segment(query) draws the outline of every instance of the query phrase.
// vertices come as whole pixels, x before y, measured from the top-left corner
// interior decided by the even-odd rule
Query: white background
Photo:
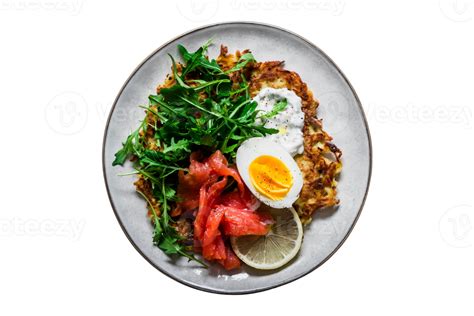
[[[186,312],[192,315],[294,314],[343,315],[353,314],[376,315],[424,314],[451,315],[474,315],[474,207],[472,183],[473,170],[474,50],[474,0],[410,1],[268,0],[261,2],[250,0],[124,1],[60,0],[0,0],[0,97],[1,161],[0,266],[0,314],[5,315],[64,315],[105,314],[161,315],[167,312]],[[102,136],[109,110],[122,84],[142,59],[167,40],[201,25],[229,20],[254,20],[278,25],[298,33],[318,45],[340,66],[358,93],[366,112],[371,130],[374,150],[373,176],[367,203],[356,227],[342,248],[323,266],[304,278],[274,290],[246,296],[222,296],[194,290],[169,279],[149,265],[133,248],[119,227],[107,198],[101,167]]]

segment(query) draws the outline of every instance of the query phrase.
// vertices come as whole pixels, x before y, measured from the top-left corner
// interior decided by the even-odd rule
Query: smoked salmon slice
[[[228,241],[229,236],[258,235],[265,235],[269,230],[272,219],[270,215],[255,211],[259,207],[259,202],[245,186],[239,174],[236,169],[228,165],[228,161],[220,151],[217,151],[206,159],[200,159],[200,153],[191,153],[189,172],[180,171],[178,177],[179,181],[177,193],[179,200],[173,214],[178,215],[185,211],[192,211],[196,213],[193,225],[195,250],[201,251],[204,258],[211,261],[215,260],[228,270],[240,268],[240,261],[231,248]],[[231,178],[238,185],[234,191],[224,192]]]

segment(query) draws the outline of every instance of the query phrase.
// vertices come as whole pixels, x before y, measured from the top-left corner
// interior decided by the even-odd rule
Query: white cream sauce
[[[265,123],[265,127],[270,128],[278,129],[280,133],[264,136],[267,138],[283,146],[290,154],[292,156],[303,153],[304,149],[303,140],[304,113],[301,108],[302,106],[301,98],[297,96],[294,92],[285,88],[280,89],[264,88],[252,99],[258,103],[257,110],[261,110],[263,113],[267,113],[271,111],[276,103],[285,99],[287,100],[287,105],[285,109],[269,119],[259,119],[257,123]]]

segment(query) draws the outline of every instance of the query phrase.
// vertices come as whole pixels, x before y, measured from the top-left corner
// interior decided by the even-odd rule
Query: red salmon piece
[[[219,260],[218,262],[227,270],[231,270],[239,268],[241,264],[240,260],[235,254],[231,248],[227,246],[226,249],[226,258],[223,260]]]
[[[204,234],[202,241],[202,246],[205,247],[214,242],[215,238],[219,235],[220,235],[219,227],[224,215],[224,210],[226,210],[222,207],[218,207],[214,209],[213,209],[207,219],[206,226]]]
[[[189,211],[198,208],[199,204],[200,188],[207,182],[209,182],[209,177],[214,176],[217,181],[217,176],[232,176],[238,184],[239,190],[244,190],[244,185],[238,173],[235,169],[228,167],[228,163],[224,155],[220,151],[216,151],[213,155],[203,161],[199,161],[199,153],[195,152],[191,154],[190,161],[189,172],[185,174],[183,171],[179,171],[178,176],[179,183],[177,193],[177,195],[180,200],[175,210],[173,210],[173,216],[178,216],[184,211]]]
[[[205,227],[210,211],[214,204],[214,202],[224,189],[227,183],[227,178],[223,178],[223,179],[211,185],[207,191],[208,184],[203,185],[200,190],[199,209],[196,215],[194,223],[194,235],[198,240],[202,242],[203,234],[204,236]],[[215,181],[209,178],[210,182]]]
[[[240,268],[240,261],[231,248],[226,244],[227,236],[262,235],[267,233],[272,222],[271,215],[254,211],[259,207],[260,203],[245,186],[237,170],[233,167],[229,167],[227,159],[220,151],[217,151],[205,160],[199,160],[199,153],[192,153],[190,160],[189,172],[185,174],[181,170],[178,175],[179,183],[177,193],[180,201],[172,212],[173,216],[177,216],[184,212],[197,210],[194,222],[194,233],[195,251],[201,251],[204,258],[211,261],[215,260],[228,270]],[[238,189],[231,192],[223,193],[230,177],[236,181]]]
[[[232,191],[221,195],[216,202],[216,204],[229,207],[240,208],[245,208],[246,204],[241,197],[241,195],[239,191]]]
[[[223,233],[228,236],[260,235],[264,235],[268,233],[270,226],[273,221],[269,214],[251,211],[249,210],[226,207],[224,218],[222,222]]]
[[[187,211],[195,209],[199,206],[200,189],[208,180],[212,170],[207,163],[198,161],[198,153],[191,153],[189,171],[186,175],[181,169],[178,174],[179,184],[177,190],[177,195],[180,200],[178,204],[177,209],[172,216],[177,216],[181,214],[182,211]]]
[[[226,259],[227,256],[226,249],[222,236],[219,234],[213,241],[213,242],[205,246],[203,246],[202,250],[202,254],[205,259],[210,261],[215,260],[222,260]]]
[[[227,257],[226,247],[224,241],[223,237],[219,234],[214,241],[215,245],[216,243],[216,248],[215,255],[214,259],[218,260],[222,259],[226,259]]]
[[[224,155],[218,150],[214,154],[209,157],[208,161],[209,165],[212,169],[216,173],[221,176],[229,176],[233,178],[237,183],[239,189],[242,193],[244,190],[244,185],[241,178],[236,169],[232,168],[233,167],[228,167],[228,163]]]
[[[240,209],[247,209],[254,210],[258,209],[261,203],[246,187],[243,194],[238,191],[235,191],[223,194],[220,196],[218,201],[216,201],[216,205],[222,205]]]

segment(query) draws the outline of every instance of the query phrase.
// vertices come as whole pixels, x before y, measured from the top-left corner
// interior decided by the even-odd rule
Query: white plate
[[[117,218],[126,235],[140,254],[161,272],[184,284],[206,291],[229,294],[251,293],[268,289],[296,280],[317,268],[335,253],[350,233],[361,211],[367,194],[371,171],[371,144],[367,123],[360,103],[351,85],[333,61],[312,43],[295,34],[277,27],[254,23],[235,22],[206,26],[184,34],[160,47],[142,62],[125,83],[118,95],[109,117],[104,137],[103,152],[103,169],[109,197]],[[334,137],[334,142],[343,152],[343,168],[338,187],[338,196],[341,202],[339,207],[318,212],[311,223],[305,229],[304,241],[299,255],[286,266],[275,271],[258,271],[245,266],[240,271],[228,272],[213,264],[208,271],[182,258],[177,260],[170,258],[152,244],[152,227],[146,216],[145,203],[136,193],[133,185],[134,177],[120,177],[116,175],[132,170],[131,164],[113,167],[114,154],[128,134],[137,127],[145,112],[137,106],[147,103],[148,95],[154,93],[156,87],[170,71],[170,61],[167,53],[178,56],[177,44],[182,44],[192,51],[211,38],[215,44],[208,49],[210,57],[218,57],[220,43],[228,46],[230,52],[249,48],[258,61],[285,60],[285,68],[297,72],[319,100],[318,117],[323,119],[324,129]]]

